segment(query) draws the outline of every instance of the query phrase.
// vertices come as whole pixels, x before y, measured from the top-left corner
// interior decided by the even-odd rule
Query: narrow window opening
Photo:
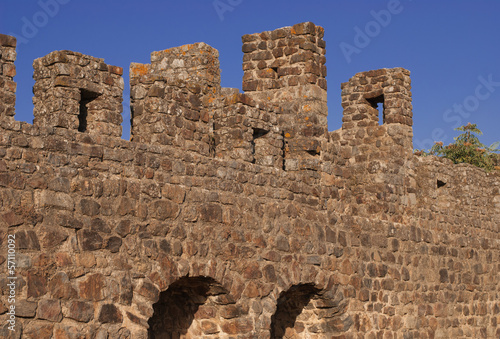
[[[321,153],[317,150],[307,150],[306,152],[312,156],[319,156],[320,154]]]
[[[378,120],[380,125],[384,124],[385,122],[384,101],[384,95],[382,94],[380,95],[372,98],[368,98],[366,99],[370,105],[374,108],[378,110]]]
[[[252,163],[255,163],[256,161],[256,155],[258,156],[256,148],[256,140],[266,135],[269,131],[263,129],[257,128],[253,128],[253,136],[251,144],[252,149],[252,153],[253,157]]]
[[[93,92],[82,89],[81,88],[80,95],[81,96],[80,103],[78,119],[79,121],[78,131],[80,132],[84,132],[87,130],[88,120],[88,104],[92,101],[96,99],[99,95],[98,93]]]
[[[283,130],[282,135],[282,151],[281,149],[282,157],[282,169],[285,170],[286,170],[285,158],[286,154],[286,146],[285,137],[285,133]]]
[[[437,188],[440,188],[445,186],[446,184],[447,183],[440,180],[437,180]]]

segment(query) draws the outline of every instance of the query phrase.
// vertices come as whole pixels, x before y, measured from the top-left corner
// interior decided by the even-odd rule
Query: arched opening
[[[304,323],[297,319],[304,309],[310,302],[312,297],[320,291],[312,285],[297,285],[280,294],[277,304],[277,309],[271,320],[271,339],[286,338],[302,333],[304,330]]]
[[[148,321],[149,326],[148,335],[149,339],[167,339],[195,338],[205,336],[216,336],[220,332],[221,318],[219,315],[219,305],[228,303],[227,292],[219,283],[212,279],[207,277],[183,277],[175,282],[165,291],[160,294],[159,301],[153,305],[154,314]]]
[[[290,289],[281,293],[278,299],[276,312],[271,319],[271,339],[282,339],[320,337],[323,335],[338,335],[348,330],[352,323],[352,319],[345,314],[347,306],[347,301],[343,299],[343,294],[339,292],[335,293],[333,291],[325,292],[318,289],[312,284],[300,284],[292,286]]]

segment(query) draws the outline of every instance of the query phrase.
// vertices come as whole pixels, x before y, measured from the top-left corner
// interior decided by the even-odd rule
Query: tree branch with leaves
[[[478,136],[483,134],[482,133],[475,124],[468,123],[468,124],[455,129],[463,132],[458,137],[454,138],[455,142],[444,147],[443,142],[436,142],[429,151],[422,151],[416,150],[415,155],[434,155],[449,159],[456,163],[468,163],[484,169],[487,171],[500,170],[500,166],[498,166],[500,147],[499,149],[500,142],[496,142],[488,147],[480,142]]]

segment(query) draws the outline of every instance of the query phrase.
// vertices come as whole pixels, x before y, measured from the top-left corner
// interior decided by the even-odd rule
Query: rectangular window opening
[[[81,89],[80,92],[80,104],[78,118],[79,122],[78,129],[79,132],[84,132],[87,130],[88,118],[88,104],[99,96],[99,94],[94,92],[83,89]]]
[[[271,67],[271,68],[275,73],[277,77],[278,80],[280,77],[278,74],[278,67]]]
[[[379,124],[381,125],[385,123],[384,101],[384,96],[382,93],[381,95],[371,98],[366,98],[366,99],[370,105],[374,108],[378,110],[378,116]]]

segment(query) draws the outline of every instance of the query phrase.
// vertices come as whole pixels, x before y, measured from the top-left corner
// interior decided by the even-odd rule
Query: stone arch
[[[352,318],[346,314],[348,303],[340,289],[336,286],[330,290],[322,290],[316,285],[311,283],[293,285],[288,289],[280,293],[276,303],[276,310],[271,318],[270,337],[272,339],[292,338],[327,337],[334,335],[339,335],[347,331],[352,324]]]
[[[222,308],[226,305],[235,303],[233,299],[226,289],[218,282],[212,278],[204,276],[199,276],[195,277],[184,277],[180,278],[170,285],[167,290],[161,292],[158,302],[153,305],[153,315],[148,322],[149,326],[148,335],[148,339],[171,338],[193,338],[205,336],[212,336],[217,337],[221,330],[223,323],[223,319],[220,313]]]

